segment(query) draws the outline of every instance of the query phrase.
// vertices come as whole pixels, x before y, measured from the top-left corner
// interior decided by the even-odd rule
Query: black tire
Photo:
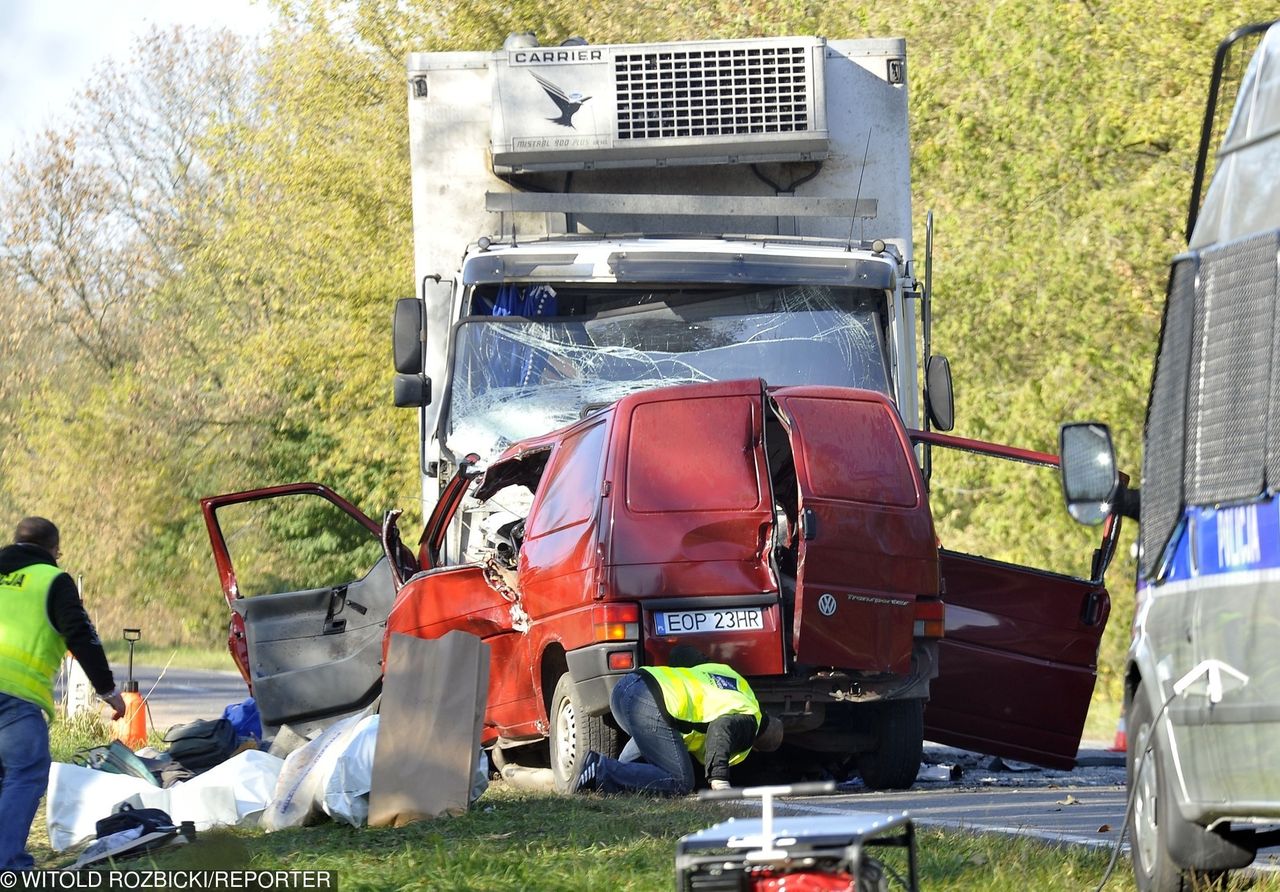
[[[1168,801],[1164,801],[1162,757],[1157,739],[1153,739],[1153,719],[1143,688],[1139,685],[1127,710],[1126,723],[1130,738],[1126,754],[1126,773],[1133,798],[1131,858],[1138,892],[1185,892],[1189,887],[1189,879],[1169,856],[1167,840]]]
[[[889,892],[889,881],[888,876],[882,864],[876,859],[864,856],[861,863],[856,888],[857,892]]]
[[[1146,693],[1140,683],[1126,712],[1126,728],[1130,730],[1126,761],[1128,783],[1134,791],[1131,856],[1138,892],[1186,892],[1224,888],[1228,874],[1222,865],[1243,866],[1253,860],[1253,853],[1245,846],[1183,819],[1177,808],[1159,735],[1153,734],[1154,720]]]
[[[622,734],[609,720],[610,716],[600,715],[596,716],[584,714],[576,686],[569,674],[565,673],[560,677],[552,696],[550,712],[550,759],[556,791],[563,793],[571,792],[580,771],[586,753],[593,750],[614,759],[620,754],[622,746]]]
[[[905,699],[888,701],[869,707],[874,710],[873,721],[878,743],[876,749],[860,754],[857,760],[858,771],[867,787],[873,790],[902,790],[912,787],[919,772],[923,750],[923,699]]]

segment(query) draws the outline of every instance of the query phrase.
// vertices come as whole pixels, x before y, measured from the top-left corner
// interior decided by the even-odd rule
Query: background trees
[[[404,529],[416,524],[416,424],[389,404],[388,320],[393,298],[413,293],[403,60],[411,50],[495,48],[511,31],[533,31],[547,44],[577,33],[594,42],[815,33],[833,37],[900,34],[909,38],[915,216],[937,213],[935,346],[952,359],[957,382],[957,433],[1051,451],[1059,420],[1094,416],[1114,423],[1123,467],[1138,472],[1140,427],[1169,259],[1179,248],[1212,48],[1233,26],[1273,14],[1264,3],[1185,4],[1008,0],[977,4],[676,0],[623,4],[561,0],[514,0],[510,3],[281,0],[279,28],[260,49],[218,33],[153,32],[139,40],[135,57],[101,71],[63,127],[34,139],[0,171],[0,494],[0,518],[43,512],[64,525],[70,564],[85,571],[87,599],[108,628],[146,616],[150,637],[216,642],[223,613],[196,503],[200,495],[291,480],[327,481],[373,513],[395,504],[410,509]],[[993,498],[1011,483],[961,465],[939,493],[939,515],[966,545],[997,541],[1028,557],[1080,546],[1053,491],[1030,498]],[[1126,634],[1133,564],[1122,560],[1109,581],[1117,603],[1105,660],[1116,666]]]

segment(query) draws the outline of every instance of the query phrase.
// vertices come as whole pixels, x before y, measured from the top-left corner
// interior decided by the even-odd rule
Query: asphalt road
[[[986,788],[963,784],[943,785],[923,783],[909,791],[893,793],[858,792],[808,799],[788,800],[777,805],[779,812],[794,814],[837,815],[857,810],[889,814],[909,813],[918,825],[1031,837],[1059,843],[1110,849],[1117,843],[1124,815],[1126,790],[1124,786],[1082,787],[1071,784],[1063,785]]]
[[[139,690],[147,699],[153,727],[162,732],[172,725],[196,720],[220,717],[225,707],[243,700],[250,695],[238,671],[195,670],[170,668],[162,671],[162,667],[134,666],[134,677],[139,683]],[[127,676],[127,665],[112,665],[118,683],[122,683]]]
[[[854,784],[844,785],[836,795],[780,801],[776,805],[779,814],[829,816],[857,811],[896,815],[906,811],[917,825],[1031,838],[1110,851],[1120,842],[1127,800],[1123,754],[1110,753],[1098,748],[1085,748],[1079,753],[1080,766],[1072,771],[1056,771],[994,760],[989,757],[929,744],[926,749],[922,778],[910,791],[887,793],[869,791]],[[1261,851],[1253,868],[1265,871],[1280,871],[1280,847]],[[926,780],[930,767],[946,766],[952,778],[945,780]],[[1122,840],[1123,859],[1117,870],[1127,871],[1131,827]]]

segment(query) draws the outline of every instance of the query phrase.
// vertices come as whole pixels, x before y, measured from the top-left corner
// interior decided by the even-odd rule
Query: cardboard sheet
[[[384,673],[381,714],[373,764],[368,820],[370,826],[401,826],[424,819],[467,811],[487,698],[489,671],[489,647],[474,636],[454,630],[438,640],[425,640],[405,635],[392,635]]]

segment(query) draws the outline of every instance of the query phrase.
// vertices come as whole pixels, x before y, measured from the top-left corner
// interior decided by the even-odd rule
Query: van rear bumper
[[[879,700],[928,698],[930,683],[938,674],[937,642],[933,639],[916,639],[913,648],[910,674],[898,676],[867,676],[835,669],[794,672],[787,676],[773,677],[752,677],[749,682],[762,705],[784,703],[797,706],[807,701],[813,703],[871,702]]]
[[[610,713],[610,696],[613,688],[621,678],[628,674],[633,669],[617,670],[610,669],[608,663],[609,655],[617,653],[629,653],[631,657],[631,666],[636,668],[640,665],[637,642],[618,641],[591,645],[567,653],[566,658],[570,675],[576,685],[581,705],[588,715],[601,715]]]

